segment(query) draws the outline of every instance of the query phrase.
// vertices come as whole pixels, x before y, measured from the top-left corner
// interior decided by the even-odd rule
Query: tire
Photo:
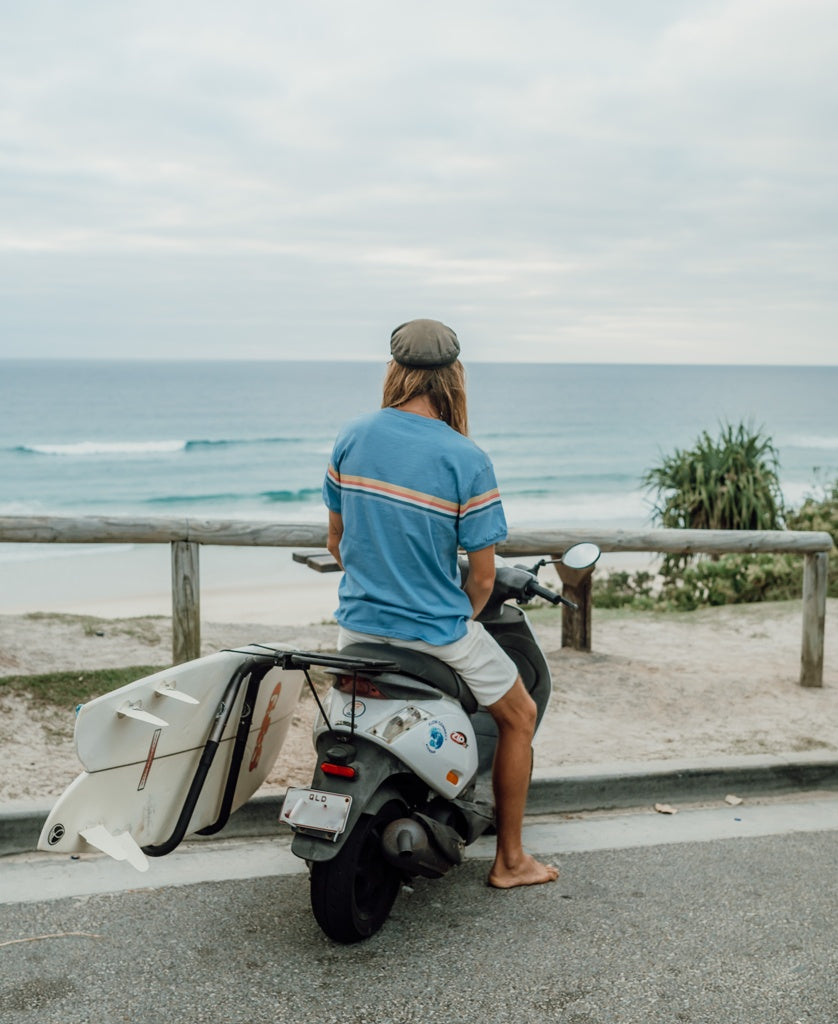
[[[333,940],[347,944],[365,939],[376,933],[387,919],[400,888],[402,873],[385,859],[381,851],[381,836],[386,825],[404,813],[405,808],[396,801],[391,801],[373,815],[363,814],[341,849],[333,859],[312,863],[310,892],[312,911],[321,929]]]

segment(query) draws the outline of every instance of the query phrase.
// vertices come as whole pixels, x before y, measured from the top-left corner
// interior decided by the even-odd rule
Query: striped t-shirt
[[[350,423],[337,438],[323,488],[325,505],[342,516],[344,530],[340,550],[345,572],[339,588],[338,622],[347,628],[376,635],[409,640],[420,639],[435,645],[449,644],[466,634],[466,623],[473,609],[461,588],[457,559],[458,547],[471,552],[493,545],[506,537],[506,523],[491,461],[479,447],[442,421],[387,408]]]

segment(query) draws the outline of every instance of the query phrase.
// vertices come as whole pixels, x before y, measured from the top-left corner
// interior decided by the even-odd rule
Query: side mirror
[[[579,571],[591,568],[597,561],[601,553],[599,548],[596,544],[589,542],[574,544],[563,553],[560,564],[570,569]]]

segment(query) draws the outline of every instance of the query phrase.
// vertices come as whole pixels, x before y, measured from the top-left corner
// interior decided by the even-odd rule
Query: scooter
[[[479,707],[469,689],[452,669],[432,656],[384,643],[349,644],[337,655],[307,656],[309,665],[320,664],[334,679],[327,700],[322,703],[307,673],[306,678],[320,709],[312,732],[318,760],[310,787],[288,789],[280,819],[293,830],[292,852],[309,863],[311,908],[321,929],[336,942],[351,943],[373,936],[386,921],[403,882],[414,876],[438,878],[463,861],[465,848],[493,827],[494,812],[491,789],[491,770],[498,730],[488,710]],[[510,602],[527,605],[537,595],[552,604],[576,605],[537,582],[538,569],[554,560],[579,571],[593,565],[600,555],[597,545],[587,543],[571,546],[559,560],[541,559],[533,567],[499,565],[492,595],[478,618],[515,663],[537,709],[537,724],[542,720],[551,692],[550,670],[523,610]]]

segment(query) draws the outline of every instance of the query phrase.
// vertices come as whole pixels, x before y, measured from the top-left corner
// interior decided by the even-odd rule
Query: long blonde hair
[[[388,365],[383,390],[382,408],[395,408],[420,395],[427,395],[440,419],[464,436],[468,436],[468,424],[464,366],[459,360],[448,366],[425,368],[403,366],[393,360]]]

